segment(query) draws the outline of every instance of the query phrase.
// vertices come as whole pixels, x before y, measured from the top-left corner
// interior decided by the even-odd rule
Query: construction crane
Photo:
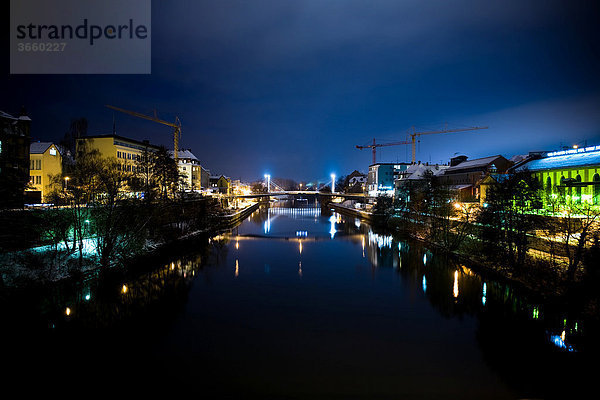
[[[416,157],[416,145],[417,137],[424,135],[430,134],[449,133],[457,132],[478,130],[483,129],[488,129],[488,126],[482,127],[473,127],[450,129],[445,128],[441,130],[427,131],[416,131],[413,125],[411,132],[410,130],[408,133],[410,140],[408,141],[403,141],[388,143],[376,143],[374,138],[372,144],[366,145],[361,146],[357,145],[356,148],[361,149],[368,148],[372,148],[373,160],[373,164],[377,163],[376,162],[376,148],[379,147],[401,145],[405,145],[412,144],[412,163],[415,163]]]
[[[175,118],[175,122],[170,122],[159,119],[155,109],[153,117],[151,116],[136,112],[109,105],[105,106],[109,108],[126,114],[128,114],[140,118],[156,122],[165,125],[169,126],[174,128],[173,137],[174,150],[173,151],[174,158],[177,163],[178,159],[178,154],[179,142],[181,135],[181,123],[177,115]]]
[[[409,141],[403,141],[388,143],[376,143],[376,139],[374,137],[373,140],[372,144],[366,145],[356,145],[356,148],[360,149],[371,148],[372,150],[373,164],[377,163],[376,162],[376,148],[381,147],[389,146],[404,145],[411,144],[411,142]]]

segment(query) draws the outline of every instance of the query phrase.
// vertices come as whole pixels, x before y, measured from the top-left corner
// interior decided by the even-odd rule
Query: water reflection
[[[438,337],[473,321],[474,331],[460,330],[465,335],[472,335],[485,363],[476,368],[490,368],[517,393],[540,393],[541,374],[550,368],[553,351],[576,354],[589,339],[578,315],[552,308],[519,292],[509,285],[480,276],[467,267],[416,242],[373,229],[355,218],[347,218],[330,210],[318,208],[293,209],[284,206],[257,210],[241,226],[197,244],[189,254],[174,256],[141,273],[104,282],[92,278],[84,282],[75,290],[63,290],[43,296],[44,307],[37,306],[27,315],[37,315],[43,325],[56,332],[84,328],[113,327],[147,314],[150,321],[164,321],[156,316],[193,315],[215,307],[210,317],[216,321],[208,337],[218,343],[226,328],[240,329],[243,323],[231,317],[232,322],[225,322],[238,306],[250,303],[241,315],[249,321],[259,321],[247,330],[245,340],[263,351],[275,341],[283,349],[286,335],[293,337],[292,329],[309,344],[301,349],[315,348],[315,354],[297,355],[294,359],[327,357],[333,345],[355,346],[354,340],[377,347],[377,337],[388,329],[394,334],[382,346],[395,356],[380,361],[395,364],[405,357],[417,365],[420,358],[410,359],[410,351],[399,352],[395,347],[404,341],[421,345],[416,351],[426,354],[439,364],[445,362],[443,354],[428,354]],[[238,349],[232,358],[248,365],[261,356],[258,351]],[[521,376],[533,373],[524,370],[525,360],[538,366],[537,382],[523,382]],[[423,335],[422,327],[430,318],[431,339],[411,339],[411,335]],[[348,365],[364,363],[369,357],[357,355],[343,360]],[[264,337],[272,328],[283,337],[281,344],[270,335],[266,345]],[[376,335],[367,334],[369,323],[380,324]],[[290,323],[293,329],[278,325],[278,318]],[[187,343],[195,342],[179,332]],[[329,345],[324,348],[319,347],[322,339]],[[345,353],[330,353],[338,357],[345,357]],[[328,343],[329,325],[333,339]]]

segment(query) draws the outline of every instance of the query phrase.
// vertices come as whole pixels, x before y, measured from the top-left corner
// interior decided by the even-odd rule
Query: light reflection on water
[[[57,309],[39,316],[55,331],[70,329],[74,326],[110,327],[152,311],[157,307],[168,316],[179,315],[172,334],[188,342],[191,334],[183,326],[198,315],[203,316],[196,324],[208,323],[206,339],[219,349],[229,342],[229,329],[242,330],[246,341],[261,343],[266,358],[273,357],[270,347],[283,345],[285,339],[322,340],[330,346],[341,345],[337,340],[328,339],[327,329],[347,331],[344,343],[351,347],[369,342],[382,367],[398,363],[396,358],[386,359],[387,351],[394,354],[408,344],[402,355],[417,366],[422,360],[409,358],[409,348],[422,346],[421,352],[433,358],[431,362],[443,362],[443,354],[428,354],[429,341],[421,338],[431,335],[465,353],[480,352],[487,362],[475,361],[471,367],[482,371],[479,378],[490,385],[488,374],[499,373],[507,387],[519,386],[509,371],[496,372],[517,360],[506,361],[494,351],[495,342],[509,340],[516,350],[542,345],[547,353],[553,349],[570,353],[578,350],[576,343],[585,333],[578,319],[545,316],[544,305],[532,302],[505,284],[482,278],[471,270],[425,248],[420,244],[375,231],[365,223],[316,207],[300,209],[274,207],[256,212],[234,230],[213,237],[196,252],[173,259],[136,277],[102,287],[92,280],[84,283],[75,294],[52,300]],[[519,343],[519,330],[512,339],[501,335],[495,327],[500,323],[546,334],[539,335],[527,334],[522,337],[534,337],[539,342]],[[328,351],[310,354],[313,344],[303,348],[304,356],[289,352],[287,361],[304,367],[304,357],[323,359],[326,364]],[[369,363],[371,355],[361,352],[346,360],[346,353],[330,353],[332,360],[342,357],[348,365]],[[238,360],[253,357],[256,363],[267,362],[249,348],[236,346]],[[479,337],[467,345],[443,331]],[[261,324],[246,329],[237,321],[250,316]],[[371,327],[377,332],[395,333],[386,340],[371,332]],[[278,320],[293,324],[296,333],[289,332]],[[279,337],[270,336],[271,331],[281,332]],[[499,385],[499,394],[507,389]],[[266,343],[260,335],[270,337]],[[527,355],[514,352],[515,357]],[[343,378],[331,378],[337,382]]]

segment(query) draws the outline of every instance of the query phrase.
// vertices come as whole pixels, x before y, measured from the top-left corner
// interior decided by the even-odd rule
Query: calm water
[[[259,210],[231,232],[182,248],[179,255],[149,265],[135,276],[109,283],[91,279],[79,287],[58,289],[50,293],[35,292],[2,299],[3,364],[10,370],[1,377],[3,384],[26,383],[21,389],[86,395],[105,390],[109,394],[191,393],[195,396],[246,398],[253,394],[266,398],[504,398],[576,396],[598,372],[597,353],[589,326],[574,312],[526,298],[509,286],[488,279],[415,243],[372,231],[368,225],[317,207],[293,208],[282,206]]]

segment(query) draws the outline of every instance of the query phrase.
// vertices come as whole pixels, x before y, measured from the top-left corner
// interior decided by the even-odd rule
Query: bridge
[[[238,195],[234,194],[228,195],[224,195],[221,197],[228,198],[257,198],[272,197],[295,196],[307,195],[314,196],[320,196],[326,198],[342,197],[342,198],[358,200],[363,200],[372,198],[363,193],[336,193],[313,191],[308,191],[296,190],[294,191],[281,191],[264,193],[260,193],[245,195]]]

